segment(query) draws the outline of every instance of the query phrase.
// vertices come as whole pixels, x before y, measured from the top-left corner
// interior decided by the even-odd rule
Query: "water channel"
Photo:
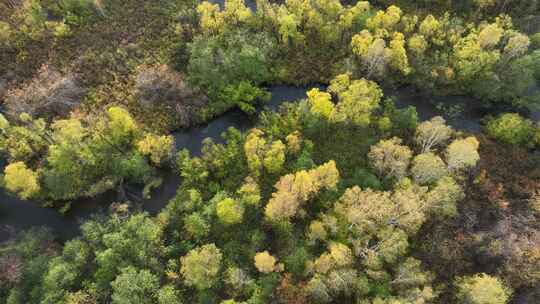
[[[57,209],[41,207],[41,203],[32,201],[22,201],[0,189],[0,241],[5,240],[13,232],[37,226],[45,226],[50,228],[59,239],[66,240],[78,235],[80,223],[94,214],[106,213],[110,204],[116,200],[116,194],[112,191],[94,198],[82,199],[73,202],[72,207],[66,214],[61,214]],[[202,143],[205,138],[211,138],[216,142],[223,142],[219,135],[230,127],[234,127],[242,131],[247,130],[255,124],[254,118],[248,116],[239,110],[234,109],[213,120],[206,124],[173,133],[178,150],[186,148],[194,155],[200,155]],[[436,107],[436,103],[472,105],[479,102],[469,97],[458,96],[436,97],[422,97],[413,87],[405,87],[398,89],[385,89],[385,96],[394,96],[397,107],[415,106],[421,120],[430,118],[437,115],[441,115],[440,110]],[[157,189],[153,191],[151,198],[143,201],[142,209],[152,214],[156,214],[173,198],[180,183],[180,179],[177,174],[171,171],[163,172],[163,184]],[[265,109],[275,110],[284,102],[298,100],[304,98],[309,87],[275,86],[268,89],[273,94],[270,102],[264,105]],[[482,113],[466,107],[464,111],[460,113],[459,117],[449,122],[458,129],[474,132],[480,131],[480,120]]]

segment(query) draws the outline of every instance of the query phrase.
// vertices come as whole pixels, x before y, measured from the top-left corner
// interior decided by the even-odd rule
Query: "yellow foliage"
[[[271,255],[270,255],[268,251],[263,251],[265,252],[260,252],[256,254],[254,258],[254,262],[255,266],[259,272],[266,273],[274,272],[276,269],[276,265],[277,259]]]
[[[272,196],[265,209],[266,216],[271,219],[285,219],[293,217],[297,212],[301,204],[305,202],[315,194],[322,189],[331,189],[335,188],[339,179],[339,174],[334,161],[330,161],[325,164],[309,171],[302,170],[294,174],[289,174],[284,176],[276,183],[275,188],[278,190],[272,194]]]
[[[317,87],[307,92],[308,100],[311,107],[310,111],[313,113],[326,119],[329,119],[332,114],[334,110],[334,105],[331,100],[331,95],[325,92],[321,92]]]
[[[212,4],[206,1],[204,1],[197,7],[197,11],[200,15],[200,25],[203,32],[208,33],[215,33],[219,32],[219,30],[223,28],[225,22],[223,16],[220,12],[219,4]]]
[[[137,144],[138,151],[142,154],[150,157],[150,159],[154,164],[159,165],[164,161],[172,157],[173,149],[174,138],[171,136],[161,136],[154,134],[146,134],[144,138],[140,140]]]
[[[481,47],[481,48],[486,49],[491,48],[497,45],[499,42],[504,32],[502,28],[495,24],[490,24],[480,31],[478,38],[479,43]]]
[[[22,162],[18,162],[7,165],[4,170],[4,181],[6,189],[14,193],[16,193],[23,199],[27,199],[32,197],[40,191],[40,187],[38,179],[38,174],[30,169]]]
[[[352,250],[348,247],[345,244],[335,242],[330,245],[329,252],[330,250],[330,255],[334,261],[336,265],[341,267],[346,266],[347,266],[353,263],[353,257]]]
[[[390,42],[390,48],[391,54],[390,65],[395,69],[401,71],[404,75],[408,75],[411,70],[409,65],[408,60],[407,54],[405,48],[405,43],[404,34],[397,32],[395,32],[391,41]]]

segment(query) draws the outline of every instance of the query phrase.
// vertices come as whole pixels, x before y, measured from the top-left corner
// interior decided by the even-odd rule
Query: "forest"
[[[332,304],[536,304],[540,298],[540,0],[209,0],[2,0],[0,8],[0,303],[13,304]]]

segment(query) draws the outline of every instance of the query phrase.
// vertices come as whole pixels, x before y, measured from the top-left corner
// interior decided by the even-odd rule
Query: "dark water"
[[[78,200],[72,204],[72,208],[64,215],[51,208],[43,208],[39,203],[30,201],[22,201],[6,193],[0,187],[0,242],[9,236],[8,230],[2,228],[8,226],[17,231],[35,226],[48,226],[61,239],[65,240],[75,237],[79,232],[79,226],[82,221],[89,218],[94,214],[106,214],[109,204],[116,201],[117,195],[112,191],[95,198]],[[479,102],[469,97],[458,96],[442,97],[421,97],[412,86],[398,89],[385,89],[385,97],[393,96],[399,108],[410,106],[415,106],[422,121],[437,115],[442,115],[449,119],[449,124],[460,130],[475,132],[481,130],[480,119],[483,113],[471,107]],[[238,110],[232,110],[204,125],[174,133],[177,150],[187,148],[192,155],[199,156],[201,149],[204,138],[211,138],[216,142],[222,142],[220,135],[230,127],[245,131],[254,125],[255,119]],[[160,211],[175,194],[180,181],[178,175],[171,171],[163,173],[163,184],[153,192],[150,198],[143,201],[142,209],[153,215]],[[271,100],[264,107],[275,111],[282,103],[305,98],[307,87],[276,86],[269,89],[272,94]],[[456,119],[450,120],[449,113],[443,113],[434,105],[442,101],[447,105],[463,104],[465,106]]]
[[[31,201],[23,201],[13,196],[9,195],[0,186],[0,241],[7,239],[13,230],[18,231],[37,226],[45,226],[50,228],[58,238],[64,240],[72,238],[79,234],[79,226],[82,221],[89,218],[94,214],[106,214],[110,203],[115,202],[117,195],[113,192],[108,192],[97,197],[78,200],[72,204],[72,208],[64,215],[52,208],[43,208],[40,203]],[[255,120],[238,110],[232,110],[204,125],[174,133],[177,150],[186,148],[195,156],[200,155],[203,140],[210,137],[216,142],[222,142],[220,135],[230,127],[235,127],[243,132],[253,126]],[[151,198],[143,201],[143,209],[151,214],[157,214],[175,194],[180,182],[178,175],[170,171],[163,174],[163,184],[151,194]],[[273,94],[271,99],[264,107],[275,110],[284,102],[305,98],[306,87],[275,86],[268,90]]]

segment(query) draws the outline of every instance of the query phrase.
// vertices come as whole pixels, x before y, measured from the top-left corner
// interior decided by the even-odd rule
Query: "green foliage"
[[[464,174],[480,163],[479,140],[453,131],[440,116],[421,123],[414,107],[398,109],[390,99],[383,102],[382,86],[411,84],[426,93],[476,95],[484,105],[526,105],[535,98],[526,93],[540,74],[538,41],[516,31],[507,16],[481,20],[483,16],[494,16],[506,5],[497,0],[461,1],[461,10],[445,13],[433,9],[459,6],[451,1],[400,1],[401,9],[389,1],[378,1],[385,9],[379,10],[363,0],[348,6],[337,0],[287,1],[276,3],[260,0],[253,12],[240,0],[228,0],[223,7],[206,2],[168,0],[158,4],[141,1],[29,0],[7,11],[7,22],[0,22],[0,43],[3,53],[1,72],[15,70],[15,78],[4,72],[9,95],[18,90],[43,61],[58,65],[62,71],[74,71],[91,92],[70,117],[43,119],[25,114],[7,119],[0,115],[0,150],[8,161],[1,184],[23,199],[70,200],[133,184],[147,188],[157,184],[155,166],[165,166],[172,158],[174,139],[150,131],[164,123],[161,116],[138,106],[133,87],[135,66],[175,64],[193,88],[181,87],[182,96],[162,96],[173,104],[159,110],[208,118],[235,106],[252,115],[269,94],[260,87],[273,84],[330,83],[327,91],[312,89],[301,103],[284,105],[279,113],[263,113],[258,127],[244,134],[234,129],[225,132],[223,145],[205,139],[200,156],[192,157],[186,149],[179,152],[174,163],[182,180],[177,194],[155,218],[137,212],[93,218],[82,225],[80,237],[58,245],[47,233],[31,231],[0,245],[0,303],[252,303],[432,303],[450,301],[453,277],[475,270],[478,250],[495,271],[516,286],[534,285],[536,226],[520,233],[537,215],[513,213],[532,195],[528,180],[513,181],[508,189],[495,174],[480,173],[473,185]],[[501,280],[484,274],[456,280],[457,303],[508,303],[511,293]],[[528,145],[537,131],[529,121],[510,113],[488,122],[487,131],[507,144]],[[521,205],[506,200],[519,191]],[[528,269],[516,279],[510,273],[516,269]],[[440,259],[457,266],[440,269]],[[498,210],[483,206],[495,200]],[[475,200],[459,203],[467,195]],[[424,248],[441,251],[431,255]],[[502,220],[491,227],[490,219]],[[489,209],[489,216],[476,210]],[[516,160],[527,159],[517,152]]]
[[[157,277],[147,270],[138,270],[133,267],[123,268],[121,272],[111,284],[112,286],[112,303],[117,304],[131,304],[152,302],[159,286],[159,282]]]
[[[195,287],[199,289],[205,289],[210,288],[215,284],[221,268],[222,260],[222,254],[219,248],[218,248],[213,244],[207,244],[200,247],[198,247],[192,250],[185,256],[181,258],[181,272],[185,280],[186,285]]]
[[[271,40],[264,33],[254,34],[241,30],[223,36],[197,37],[189,47],[190,51],[190,58],[188,69],[191,82],[198,86],[215,89],[218,88],[223,88],[227,85],[247,81],[257,85],[270,79],[271,75],[268,62],[270,54],[274,47]]]
[[[488,134],[498,140],[510,145],[516,145],[529,146],[534,145],[534,141],[532,140],[533,130],[532,122],[529,120],[522,117],[518,114],[512,113],[506,113],[496,118],[489,120],[486,126],[486,130]]]
[[[234,105],[239,107],[243,111],[249,114],[254,114],[256,111],[255,105],[260,101],[265,101],[269,100],[269,94],[264,90],[254,86],[249,82],[245,81],[241,81],[238,85],[229,85],[223,88],[222,92],[220,93],[219,98],[224,104],[229,105]]]
[[[235,200],[230,198],[227,198],[217,203],[217,215],[220,220],[224,223],[228,225],[237,224],[242,222],[244,210],[243,206]]]
[[[5,185],[8,190],[19,193],[22,199],[41,193],[44,198],[56,200],[71,199],[84,196],[94,196],[117,186],[121,187],[124,182],[140,184],[152,184],[155,174],[150,162],[158,166],[172,154],[173,138],[147,133],[144,138],[132,116],[124,108],[112,107],[107,111],[107,117],[85,120],[75,117],[63,120],[58,120],[49,126],[41,119],[34,120],[28,117],[21,125],[3,125],[3,135],[0,140],[0,149],[13,161],[6,169]],[[18,144],[12,145],[19,137]],[[150,160],[143,155],[148,155]]]

